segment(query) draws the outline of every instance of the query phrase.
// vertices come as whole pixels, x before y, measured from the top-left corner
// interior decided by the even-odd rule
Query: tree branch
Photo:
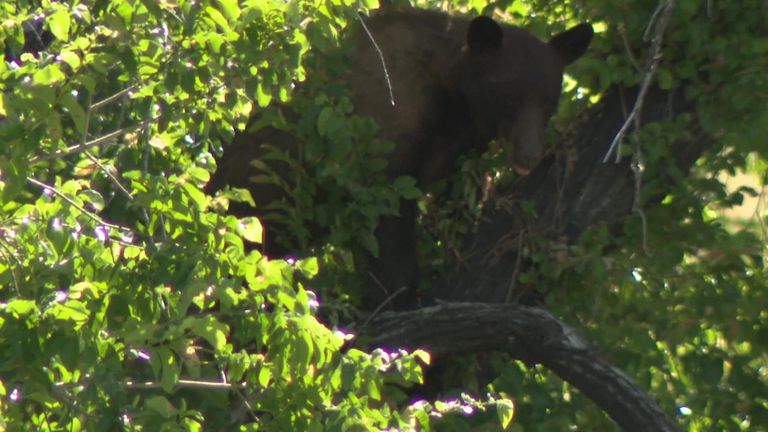
[[[156,117],[152,119],[143,121],[135,125],[117,130],[100,137],[84,143],[73,145],[65,149],[49,155],[40,156],[36,156],[28,160],[30,164],[38,162],[61,158],[75,154],[89,149],[93,147],[110,144],[116,140],[119,136],[142,129],[157,119]]]
[[[633,108],[626,120],[619,131],[614,138],[610,146],[603,159],[603,163],[607,163],[611,154],[615,151],[616,155],[615,160],[617,164],[621,158],[618,147],[629,129],[630,126],[634,124],[637,129],[640,125],[640,116],[645,98],[647,92],[655,75],[658,65],[662,55],[661,50],[661,45],[666,28],[675,5],[675,0],[661,0],[666,2],[666,6],[660,2],[651,20],[646,35],[650,32],[650,29],[655,22],[655,30],[649,57],[646,62],[645,72],[642,83]]]
[[[653,400],[624,373],[606,361],[588,341],[575,329],[559,320],[544,309],[511,304],[463,303],[447,303],[408,312],[387,312],[373,319],[362,335],[370,339],[370,346],[390,348],[402,347],[427,349],[437,356],[493,351],[505,351],[527,362],[537,363],[551,370],[578,389],[597,404],[625,431],[677,431],[678,429]]]

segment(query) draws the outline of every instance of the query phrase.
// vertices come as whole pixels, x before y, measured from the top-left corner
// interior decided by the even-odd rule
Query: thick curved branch
[[[607,362],[579,332],[543,309],[510,304],[464,303],[447,303],[409,312],[388,312],[374,319],[364,333],[372,346],[393,348],[400,347],[429,349],[435,356],[488,351],[505,351],[527,362],[537,363],[553,371],[564,380],[572,384],[599,406],[625,431],[678,431],[676,427],[650,397],[620,370]]]

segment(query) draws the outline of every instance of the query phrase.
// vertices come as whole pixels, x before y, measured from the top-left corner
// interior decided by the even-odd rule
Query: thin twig
[[[28,163],[34,163],[49,160],[56,159],[78,153],[88,149],[108,143],[109,143],[121,135],[132,132],[142,128],[156,120],[156,117],[150,120],[146,120],[135,125],[117,130],[108,134],[85,143],[72,146],[64,150],[56,152],[52,154],[43,156],[36,156],[30,159]]]
[[[242,390],[244,386],[236,385],[238,386],[231,386],[232,391],[234,391],[240,399],[242,403],[243,403],[251,418],[258,419],[258,416],[255,411],[253,407],[246,397]],[[225,382],[226,380],[225,374],[222,371],[222,378]]]
[[[675,0],[666,0],[665,7],[660,3],[652,18],[651,23],[656,22],[655,33],[650,51],[650,55],[647,61],[645,75],[632,110],[619,131],[613,140],[609,149],[606,153],[603,159],[603,163],[607,163],[614,150],[616,154],[615,161],[618,163],[621,159],[618,147],[632,124],[638,121],[641,112],[646,94],[650,87],[651,82],[656,72],[661,56],[661,46],[664,33],[668,24],[671,13],[675,6]]]
[[[623,28],[619,28],[619,33],[622,39],[624,46],[626,52],[633,67],[638,73],[642,73],[643,71],[638,62],[636,57],[633,52],[628,40],[625,32]]]
[[[357,13],[357,16],[364,30],[368,36],[373,45],[377,52],[383,69],[388,90],[389,91],[390,103],[393,107],[396,105],[395,101],[389,73],[386,64],[383,53],[380,48],[364,21],[360,13]]]
[[[174,388],[191,388],[217,390],[231,390],[234,388],[246,388],[246,383],[232,383],[209,380],[203,380],[179,379]],[[162,384],[152,381],[138,382],[139,381],[124,381],[120,384],[127,389],[142,390],[162,389]],[[74,387],[84,386],[85,384],[77,382],[72,383],[59,383],[55,384],[55,388],[66,389]]]
[[[518,244],[515,265],[511,279],[510,285],[508,289],[506,298],[504,303],[510,303],[513,299],[513,295],[515,294],[517,281],[522,264],[522,256],[523,242],[525,229],[518,234]],[[522,292],[521,294],[514,297],[515,303],[517,303],[522,296]]]
[[[100,217],[84,208],[62,193],[53,187],[39,181],[31,177],[27,177],[27,181],[35,185],[56,195],[74,207],[79,211],[99,224],[108,228],[120,231],[131,231],[127,228],[106,222]]]
[[[99,101],[91,105],[89,109],[91,110],[95,110],[114,101],[131,92],[136,90],[135,86],[131,86],[123,90],[122,90],[115,94]]]
[[[638,214],[641,220],[642,228],[642,246],[646,256],[651,256],[648,244],[647,227],[647,220],[644,212],[641,206],[640,197],[642,186],[642,177],[644,170],[644,166],[642,157],[640,141],[635,137],[633,145],[633,158],[631,166],[634,176],[634,193],[632,211]]]
[[[111,102],[116,100],[124,94],[133,89],[133,86],[128,88],[113,95],[94,104],[91,104],[91,96],[88,97],[88,105],[89,107],[86,114],[81,142],[81,147],[84,147],[87,143],[87,139],[89,128],[91,115],[93,111]],[[134,198],[130,194],[114,176],[99,162],[97,158],[88,151],[84,151],[85,155],[116,185],[118,189],[126,195],[130,199]]]
[[[88,96],[88,103],[89,107],[86,112],[86,115],[84,120],[83,131],[80,144],[81,147],[86,145],[89,131],[90,121],[91,115],[93,108],[91,104],[92,100],[92,96],[90,93]]]
[[[230,390],[234,387],[244,388],[247,384],[243,383],[232,383],[216,381],[200,380],[179,379],[176,385],[176,388],[192,388],[218,390]],[[129,389],[155,389],[162,388],[162,384],[155,382],[140,382],[126,381],[122,384]]]
[[[396,292],[389,296],[380,304],[377,307],[369,316],[366,320],[362,325],[361,328],[365,328],[371,321],[374,318],[380,313],[383,308],[399,295],[409,288],[406,286],[401,286]],[[371,273],[370,275],[379,285],[383,286]]]
[[[91,105],[91,97],[89,94],[88,103],[88,111],[87,109],[83,130],[83,134],[81,142],[81,146],[85,146],[87,143],[87,138],[89,130],[89,125],[92,112],[110,103],[119,99],[130,92],[135,90],[134,86],[129,87],[114,94]],[[129,200],[133,200],[133,196],[130,193],[110,171],[100,163],[96,157],[86,150],[85,155],[96,165]]]
[[[130,200],[133,200],[134,198],[128,190],[122,184],[119,179],[96,158],[91,152],[85,151],[85,155],[108,177],[117,188],[119,190]]]
[[[654,27],[654,24],[664,9],[664,6],[661,0],[660,1],[650,19],[643,34],[643,40],[647,41],[650,37]]]

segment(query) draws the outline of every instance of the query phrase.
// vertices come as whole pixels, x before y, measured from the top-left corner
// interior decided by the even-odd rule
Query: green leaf
[[[240,202],[244,202],[248,204],[253,207],[257,206],[256,205],[249,190],[242,188],[232,188],[226,190],[222,195],[234,201]]]
[[[378,241],[372,233],[368,232],[366,233],[362,233],[359,238],[360,244],[367,250],[375,257],[379,257],[379,248]]]
[[[31,300],[15,299],[6,304],[5,311],[9,313],[16,318],[33,313],[33,312],[37,312],[37,306],[35,302]]]
[[[53,142],[59,142],[62,138],[63,133],[61,119],[61,117],[58,113],[54,112],[47,117],[48,129],[48,135]]]
[[[302,271],[306,275],[310,277],[316,275],[319,270],[318,260],[317,257],[311,257],[309,258],[300,260],[296,263],[296,267]]]
[[[182,183],[181,185],[187,194],[193,201],[199,209],[203,209],[207,204],[207,199],[205,194],[196,186],[192,184],[188,183]]]
[[[512,401],[507,399],[500,399],[496,401],[497,413],[502,429],[506,429],[510,424],[514,416],[514,405]]]
[[[188,327],[197,335],[204,339],[218,352],[224,351],[227,341],[227,335],[229,331],[226,325],[220,322],[214,316],[206,316],[202,318],[195,318],[189,317],[185,319],[184,327]]]
[[[237,228],[238,233],[247,240],[251,242],[261,244],[263,240],[263,226],[257,217],[246,217],[240,219]]]
[[[240,15],[240,9],[237,0],[216,0],[227,19],[234,21],[238,20]]]
[[[59,54],[58,59],[64,62],[74,71],[78,69],[81,63],[80,57],[74,52],[70,51],[64,51]]]
[[[51,316],[55,319],[65,321],[71,321],[75,323],[75,328],[79,328],[83,324],[89,319],[89,311],[82,302],[74,300],[70,300],[62,304],[54,303],[45,314]]]
[[[87,281],[79,282],[69,287],[69,291],[70,295],[74,298],[98,298],[107,289],[105,283],[99,283]]]
[[[322,136],[326,136],[328,131],[331,127],[330,124],[334,116],[333,108],[329,107],[324,107],[321,111],[317,118],[317,127],[318,133]]]
[[[90,203],[94,211],[99,212],[104,209],[105,203],[103,196],[95,190],[91,189],[85,189],[80,192],[79,196],[85,203]]]
[[[368,9],[375,9],[379,8],[379,0],[363,0],[362,3],[363,6]]]
[[[57,83],[64,80],[66,77],[62,71],[61,72],[60,64],[56,63],[51,63],[42,69],[36,72],[33,76],[33,83],[44,86],[49,86]]]
[[[96,83],[93,77],[84,74],[80,74],[75,77],[75,82],[78,82],[84,86],[86,90],[92,93],[95,91]]]
[[[658,83],[660,88],[664,90],[669,90],[673,88],[675,83],[674,84],[674,79],[671,72],[667,69],[663,68],[659,68],[657,72],[657,77]]]
[[[412,177],[408,176],[400,176],[395,179],[394,184],[396,189],[400,195],[407,199],[419,199],[422,195],[421,191],[417,188],[416,183],[416,179]]]
[[[70,93],[66,93],[61,97],[60,102],[71,117],[77,131],[81,135],[85,133],[85,122],[86,114],[82,107],[77,100],[75,96]]]
[[[176,415],[177,410],[171,403],[169,400],[162,396],[151,396],[146,400],[145,404],[148,408],[157,413],[162,417],[168,419]]]
[[[392,152],[396,146],[395,143],[389,140],[379,139],[374,139],[369,146],[369,151],[372,153],[379,153],[384,154]]]
[[[172,393],[178,382],[179,376],[179,368],[175,356],[171,350],[165,347],[159,347],[156,351],[161,368],[160,381],[161,388],[168,393]]]
[[[258,376],[257,380],[259,385],[263,388],[267,388],[272,378],[272,374],[269,368],[262,364],[258,369]]]
[[[431,364],[431,357],[430,353],[424,350],[418,349],[414,351],[413,350],[412,356],[413,355],[417,358],[422,362],[427,365]]]
[[[309,367],[314,349],[312,342],[307,332],[300,332],[295,342],[295,347],[294,354],[291,358],[291,362],[298,366],[300,371],[304,371]]]
[[[224,32],[228,33],[232,31],[228,21],[220,11],[210,6],[205,8],[206,12],[209,16]]]
[[[66,41],[69,37],[70,25],[70,13],[63,7],[59,7],[55,12],[47,17],[46,21],[51,32],[58,40]]]
[[[188,175],[195,180],[202,183],[207,183],[210,179],[210,172],[206,169],[196,166],[194,166],[187,170],[187,175]]]
[[[267,107],[271,101],[272,97],[271,90],[268,85],[261,82],[258,82],[256,90],[256,96],[257,104],[261,107]]]

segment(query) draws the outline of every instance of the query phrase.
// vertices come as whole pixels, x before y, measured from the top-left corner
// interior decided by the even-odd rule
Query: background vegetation
[[[614,426],[599,408],[547,370],[498,354],[466,361],[447,373],[438,398],[410,400],[404,390],[421,380],[428,352],[368,350],[353,335],[366,314],[356,308],[353,248],[376,248],[370,236],[378,216],[392,210],[395,197],[418,194],[406,178],[390,186],[372,174],[383,168],[370,155],[387,149],[372,141],[374,125],[350,115],[351,106],[335,83],[322,75],[295,87],[312,74],[318,53],[333,52],[343,28],[376,3],[347,0],[108,1],[0,3],[0,43],[6,47],[0,68],[0,430],[410,430],[609,430]],[[768,121],[768,8],[759,0],[732,2],[677,0],[663,39],[654,86],[682,91],[713,143],[689,173],[672,166],[669,142],[694,137],[690,117],[643,127],[626,141],[641,149],[643,172],[637,209],[620,227],[593,226],[573,244],[543,240],[529,249],[530,266],[518,279],[540,290],[553,313],[579,328],[686,430],[768,430],[767,361],[768,332],[765,212],[757,211],[746,224],[726,224],[721,212],[762,191],[768,147],[764,134]],[[325,165],[317,184],[336,185],[339,199],[327,209],[315,209],[298,194],[299,209],[327,215],[331,243],[302,260],[267,260],[242,245],[263,235],[257,219],[226,216],[219,210],[237,191],[214,198],[201,192],[215,166],[214,157],[254,110],[290,100],[305,107],[295,133],[314,136]],[[666,1],[420,1],[418,5],[469,14],[487,13],[525,27],[544,38],[580,21],[591,21],[598,33],[589,54],[570,69],[559,115],[550,133],[553,143],[611,87],[641,84],[659,9]],[[424,215],[423,255],[439,264],[451,241],[469,232],[479,199],[472,183],[489,171],[499,185],[511,179],[494,154],[458,166],[450,203]],[[53,37],[49,45],[36,54],[24,52],[24,25],[35,21]],[[757,189],[726,189],[722,176],[740,169],[755,173]],[[339,270],[312,280],[320,265]],[[465,224],[448,224],[455,206]],[[631,157],[633,145],[625,145],[621,154]]]

